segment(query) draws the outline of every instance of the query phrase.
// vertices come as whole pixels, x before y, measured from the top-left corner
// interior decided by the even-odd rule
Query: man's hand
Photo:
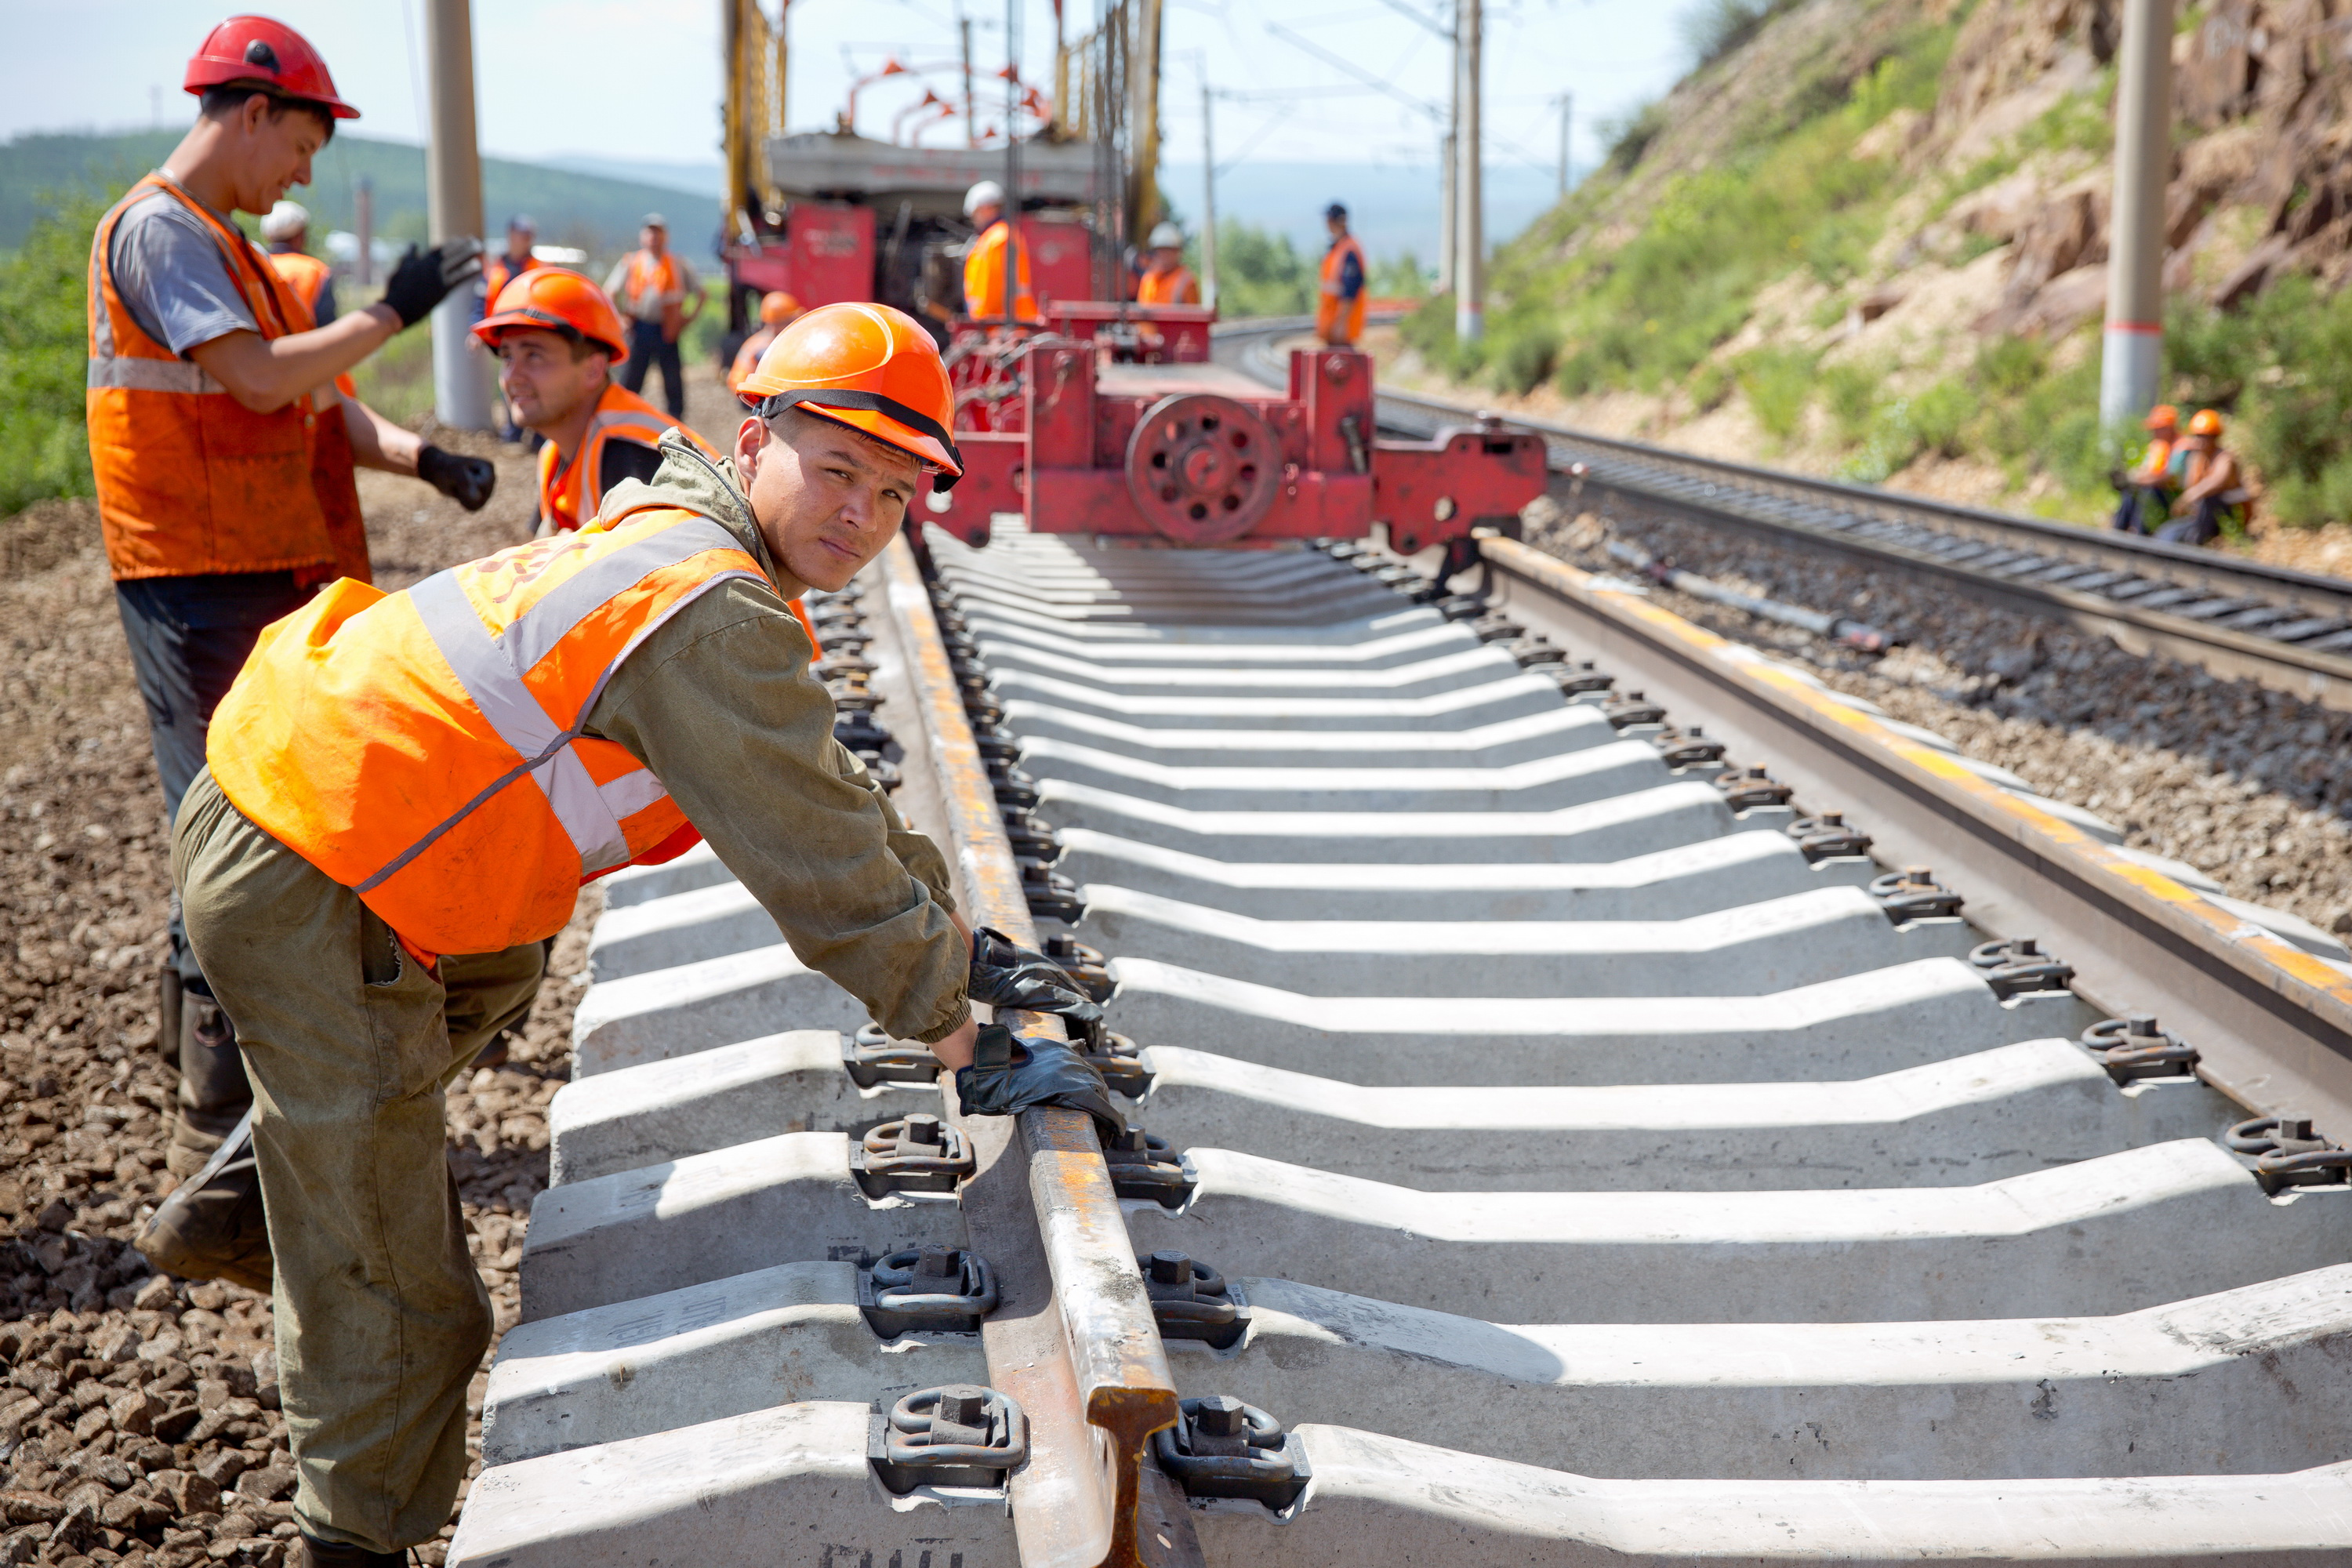
[[[973,1062],[954,1073],[959,1100],[964,1116],[1012,1115],[1031,1108],[1052,1105],[1091,1114],[1106,1142],[1127,1130],[1125,1118],[1113,1103],[1098,1071],[1068,1044],[1045,1037],[1014,1037],[1003,1025],[991,1025],[977,1033]]]
[[[403,329],[413,326],[437,307],[455,286],[480,275],[482,247],[479,240],[461,236],[424,252],[412,244],[394,269],[381,302],[398,314]]]
[[[416,459],[416,474],[469,512],[479,511],[494,493],[497,478],[495,467],[488,459],[458,456],[429,444],[421,447]]]

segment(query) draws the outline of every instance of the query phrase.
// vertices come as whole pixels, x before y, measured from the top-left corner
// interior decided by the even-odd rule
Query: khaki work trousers
[[[496,1034],[528,1013],[544,969],[542,944],[439,961],[440,978],[423,970],[358,897],[243,816],[205,771],[191,785],[175,826],[173,862],[189,940],[236,1035],[254,1089],[257,1163],[275,1267],[274,1310],[283,1404],[300,1480],[294,1505],[300,1528],[318,1539],[390,1552],[431,1539],[447,1520],[467,1468],[467,1391],[492,1333],[488,1297],[472,1264],[454,1180],[446,1160],[445,1089]]]

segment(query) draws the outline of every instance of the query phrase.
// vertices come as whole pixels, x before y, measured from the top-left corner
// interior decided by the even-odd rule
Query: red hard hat
[[[471,329],[473,335],[495,352],[507,331],[522,329],[556,330],[568,327],[619,360],[628,357],[627,336],[617,312],[602,289],[587,278],[560,268],[541,267],[519,275],[502,288],[488,314]]]
[[[199,95],[207,88],[242,81],[262,81],[282,96],[319,103],[338,119],[359,119],[361,111],[340,98],[322,58],[302,35],[277,20],[255,16],[236,16],[215,26],[189,61],[184,80],[184,91]]]
[[[842,302],[818,307],[783,328],[735,390],[743,406],[768,419],[790,405],[840,423],[908,453],[933,473],[936,490],[948,490],[962,472],[962,460],[950,430],[954,414],[954,393],[936,342],[922,326],[897,309],[877,303]]]

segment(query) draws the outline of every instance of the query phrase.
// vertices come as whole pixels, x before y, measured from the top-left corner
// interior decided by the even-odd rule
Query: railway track
[[[832,1568],[1353,1563],[2339,1563],[2352,1560],[2352,1157],[2326,1136],[2352,1126],[2352,957],[2300,921],[2206,894],[2189,869],[2128,854],[2101,825],[1624,591],[1504,539],[1451,585],[1373,553],[1112,550],[1010,531],[979,552],[931,532],[929,577],[904,542],[820,615],[855,727],[877,714],[907,815],[951,847],[965,909],[1114,990],[1101,1059],[1134,1127],[1108,1152],[1072,1112],[965,1121],[922,1050],[876,1037],[855,1001],[807,969],[708,852],[613,878],[521,1266],[522,1310],[488,1382],[484,1458],[448,1561],[478,1565],[810,1563]]]
[[[1543,435],[1557,468],[1572,475],[1585,501],[1627,517],[1654,512],[1934,579],[1980,599],[2100,633],[2134,654],[2165,654],[2231,679],[2249,679],[2336,710],[2352,710],[2352,582],[2243,560],[2215,552],[1822,479],[1604,437],[1515,416],[1511,424]],[[1217,330],[1217,355],[1236,368],[1276,385],[1284,377],[1283,346],[1310,326],[1305,318],[1235,322]],[[1382,425],[1421,437],[1465,417],[1459,404],[1384,389],[1377,400]]]

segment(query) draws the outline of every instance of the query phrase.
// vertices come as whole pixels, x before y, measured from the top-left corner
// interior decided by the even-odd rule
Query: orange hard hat
[[[2152,408],[2143,422],[2143,427],[2151,430],[2157,430],[2178,427],[2179,420],[2178,410],[2172,405],[2159,404]]]
[[[795,297],[785,290],[772,290],[765,294],[761,302],[759,313],[761,321],[766,324],[780,325],[789,321],[803,313],[803,308]]]
[[[340,98],[322,58],[303,36],[278,21],[256,16],[236,16],[215,26],[189,60],[184,79],[184,90],[199,95],[207,88],[245,81],[262,82],[278,95],[320,104],[338,119],[358,119],[361,111]]]
[[[962,474],[962,462],[950,432],[955,402],[948,374],[934,339],[906,313],[881,303],[845,302],[818,307],[783,328],[736,390],[740,402],[765,420],[793,405],[836,421],[915,457],[934,473],[934,489],[944,491]]]
[[[2224,423],[2222,417],[2217,411],[2210,409],[2201,409],[2192,416],[2189,427],[2190,434],[2200,436],[2219,436],[2223,432]]]
[[[619,316],[604,291],[590,279],[562,268],[541,267],[518,275],[500,290],[490,313],[472,328],[473,335],[495,351],[507,331],[521,329],[558,331],[568,328],[618,359],[628,356],[627,335]]]

